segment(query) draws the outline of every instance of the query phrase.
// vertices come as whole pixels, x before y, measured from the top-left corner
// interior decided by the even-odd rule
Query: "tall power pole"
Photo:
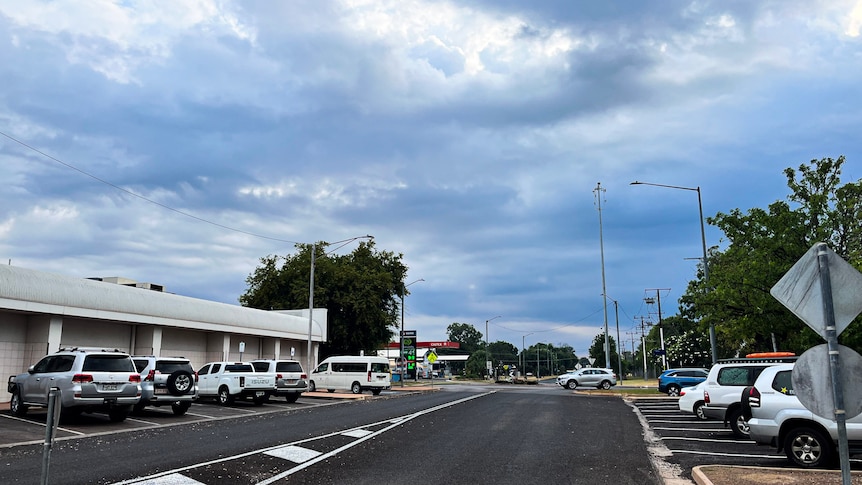
[[[604,190],[599,182],[594,190],[596,194],[599,215],[600,237],[601,270],[602,276],[602,294],[603,300],[604,322],[605,356],[605,368],[610,368],[610,349],[609,340],[608,317],[607,301],[603,243],[602,215],[601,210],[601,201]]]

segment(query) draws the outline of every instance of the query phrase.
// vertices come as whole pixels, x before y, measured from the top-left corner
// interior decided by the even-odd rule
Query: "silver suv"
[[[750,435],[758,444],[775,447],[779,452],[783,450],[789,460],[798,466],[808,468],[829,466],[834,464],[837,456],[838,442],[837,423],[833,420],[824,418],[816,415],[804,407],[796,396],[792,381],[793,364],[784,364],[772,367],[763,371],[747,395],[751,417],[749,421]],[[862,415],[846,420],[846,426],[850,455],[862,453]]]
[[[141,378],[141,398],[134,408],[135,412],[140,412],[147,406],[157,406],[170,405],[174,414],[179,416],[186,413],[194,401],[198,398],[197,375],[188,359],[180,357],[134,356],[132,358]]]
[[[723,421],[725,426],[730,425],[730,429],[737,438],[744,439],[749,438],[749,427],[744,415],[741,403],[741,397],[743,389],[753,385],[759,375],[767,368],[789,360],[785,358],[739,358],[741,359],[723,360],[716,364],[710,369],[709,374],[703,386],[704,394],[704,400],[703,413],[706,418]]]
[[[112,422],[123,421],[141,396],[140,376],[136,371],[133,361],[128,354],[119,350],[106,350],[75,348],[64,348],[43,358],[37,363],[29,367],[28,372],[9,377],[7,389],[12,395],[10,409],[16,416],[24,416],[30,406],[47,407],[49,391],[53,388],[58,388],[60,392],[59,404],[62,412],[66,416],[95,411],[106,412]]]
[[[573,390],[580,386],[597,387],[595,388],[609,389],[617,383],[616,375],[612,369],[598,368],[583,368],[576,371],[560,375],[556,379],[557,384],[565,388]]]
[[[277,373],[275,396],[283,396],[288,403],[295,403],[302,393],[308,391],[308,376],[303,370],[301,365],[298,361],[292,360],[260,359],[251,362],[256,372]]]

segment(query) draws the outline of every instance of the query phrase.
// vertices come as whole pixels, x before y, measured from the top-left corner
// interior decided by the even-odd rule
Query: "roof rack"
[[[105,352],[126,353],[125,351],[118,349],[91,348],[87,347],[62,347],[58,349],[58,352]]]
[[[726,359],[721,359],[717,361],[718,364],[733,363],[792,363],[797,361],[798,356],[785,356],[781,357],[772,357],[750,358],[743,357]]]

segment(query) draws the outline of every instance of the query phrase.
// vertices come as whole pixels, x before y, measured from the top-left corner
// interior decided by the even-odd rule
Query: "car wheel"
[[[566,383],[566,388],[573,390],[577,388],[577,381],[573,380],[571,380]]]
[[[705,415],[704,410],[705,403],[702,401],[697,401],[693,407],[693,411],[697,418],[701,420],[706,420],[709,418]]]
[[[135,414],[141,414],[144,410],[146,407],[146,403],[143,403],[139,401],[139,402],[134,405],[133,408],[132,412]]]
[[[316,386],[314,381],[309,381],[308,390],[310,392],[316,392]]]
[[[218,400],[219,404],[225,406],[233,404],[234,400],[234,396],[231,395],[227,387],[221,387],[218,392]]]
[[[362,391],[361,386],[358,382],[354,382],[351,386],[351,392],[354,394],[360,394]]]
[[[172,403],[171,407],[174,415],[181,416],[185,414],[191,406],[191,402],[187,401],[181,401],[179,402]]]
[[[680,394],[680,387],[676,385],[671,385],[667,387],[667,392],[668,396],[679,396]]]
[[[827,440],[822,433],[815,429],[806,427],[801,427],[790,430],[785,438],[784,447],[785,453],[789,460],[800,467],[807,468],[822,467],[831,464],[833,453],[831,441]]]
[[[600,387],[605,390],[609,390],[612,386],[610,381],[604,380],[600,385]]]
[[[285,396],[285,400],[289,403],[295,403],[298,399],[300,395],[300,393],[290,393],[292,394],[288,394]]]
[[[253,397],[253,402],[255,406],[262,406],[268,399],[268,395],[263,395],[265,396],[257,397]]]
[[[117,407],[111,408],[108,412],[109,420],[112,422],[121,422],[125,420],[130,410],[126,405],[122,407]]]
[[[373,395],[376,396],[380,395],[381,391],[381,389],[373,389],[372,392]]]
[[[22,400],[20,394],[20,390],[16,389],[13,393],[11,398],[10,405],[10,409],[12,413],[16,416],[22,417],[26,415],[28,408],[28,406],[22,403]]]
[[[182,370],[178,370],[169,375],[166,383],[169,392],[173,395],[178,396],[187,394],[193,388],[193,379],[190,372]]]
[[[729,423],[734,436],[740,439],[749,439],[749,427],[747,422],[744,417],[740,408],[737,408],[731,412],[728,418]]]

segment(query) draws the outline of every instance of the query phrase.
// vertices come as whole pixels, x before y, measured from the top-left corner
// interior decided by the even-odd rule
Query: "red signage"
[[[421,342],[421,341],[416,343],[416,348],[440,348],[459,349],[461,345],[457,342],[443,341]],[[390,342],[387,346],[387,348],[399,348],[401,343],[397,342]]]

